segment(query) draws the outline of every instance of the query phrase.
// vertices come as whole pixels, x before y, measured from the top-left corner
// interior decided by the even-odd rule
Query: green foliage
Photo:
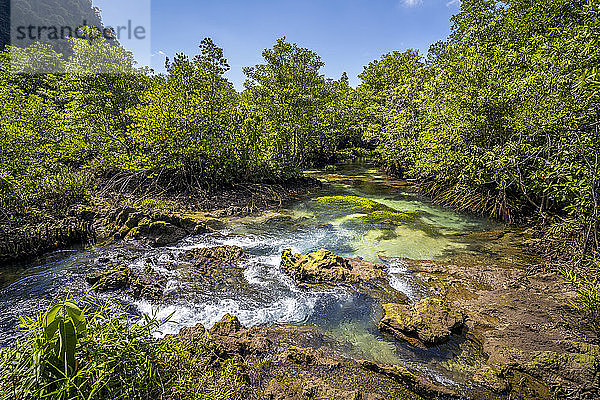
[[[239,134],[237,123],[239,119],[236,110],[237,93],[223,75],[229,68],[220,48],[216,47],[210,39],[203,39],[201,46],[201,53],[192,60],[182,54],[178,54],[172,63],[168,64],[168,76],[145,92],[139,104],[129,112],[135,122],[131,126],[130,134],[134,150],[132,156],[124,158],[123,163],[133,170],[148,170],[158,174],[166,172],[172,188],[181,189],[231,181],[239,179],[238,173],[244,170],[243,160],[245,155],[244,136]]]
[[[152,334],[164,323],[146,317],[144,321],[135,323],[133,316],[99,304],[68,299],[51,307],[35,319],[21,318],[27,335],[12,347],[0,349],[0,399],[119,399],[139,399],[158,398],[183,400],[192,399],[243,399],[246,392],[246,377],[243,364],[229,357],[225,351],[206,334],[193,337],[187,340],[177,339],[155,339]]]
[[[224,400],[244,400],[249,394],[247,383],[248,379],[244,366],[240,361],[227,357],[222,347],[211,340],[209,334],[204,334],[184,341],[178,344],[180,352],[172,359],[173,370],[175,374],[172,381],[170,398],[174,400],[193,400],[197,399]]]
[[[0,53],[0,178],[0,224],[18,225],[67,215],[71,205],[87,202],[98,188],[103,193],[114,191],[153,195],[210,188],[250,181],[278,181],[297,176],[302,168],[335,161],[338,149],[360,143],[360,132],[356,126],[347,76],[338,81],[328,80],[317,73],[323,64],[314,52],[280,40],[264,52],[265,64],[248,69],[248,88],[240,95],[223,75],[230,69],[223,52],[209,37],[201,41],[199,54],[191,58],[181,53],[167,63],[167,74],[155,76],[147,70],[136,68],[132,54],[108,42],[93,28],[83,27],[83,39],[71,39],[66,59],[47,45],[35,43],[29,47]],[[51,68],[61,73],[33,74]]]
[[[379,152],[388,171],[427,183],[424,187],[434,196],[459,208],[478,211],[510,222],[525,217],[550,218],[555,215],[576,217],[588,225],[587,248],[598,247],[599,156],[600,140],[598,133],[600,97],[597,67],[600,60],[600,5],[596,2],[581,1],[568,3],[556,0],[524,1],[464,0],[460,13],[453,17],[452,33],[446,42],[435,43],[424,61],[414,52],[388,54],[366,67],[357,93],[364,93],[367,100],[363,107],[368,127],[366,135],[377,142]]]
[[[82,309],[75,304],[75,300],[67,300],[53,306],[36,319],[22,318],[23,326],[27,331],[27,337],[12,347],[1,350],[0,359],[1,370],[0,399],[37,399],[41,398],[64,399],[82,399],[121,398],[142,399],[161,393],[164,388],[161,376],[167,377],[168,365],[160,360],[163,352],[169,350],[167,344],[158,341],[151,336],[152,330],[158,326],[156,321],[149,320],[139,325],[129,322],[131,317],[125,314],[112,314],[108,308],[95,305],[96,311],[92,311],[89,307]]]
[[[248,78],[245,84],[246,89],[242,95],[242,101],[257,125],[253,129],[263,133],[263,137],[256,140],[257,152],[272,170],[275,167],[293,172],[298,168],[316,165],[324,165],[335,160],[336,150],[355,141],[352,131],[354,113],[350,102],[351,90],[345,75],[338,81],[325,79],[319,72],[324,64],[316,53],[308,49],[299,47],[280,38],[272,49],[267,49],[262,53],[266,63],[243,69]]]

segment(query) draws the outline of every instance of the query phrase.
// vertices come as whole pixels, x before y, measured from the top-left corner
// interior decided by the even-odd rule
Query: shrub
[[[131,323],[131,316],[123,313],[111,314],[111,308],[88,302],[82,310],[72,298],[48,308],[46,312],[34,319],[21,317],[22,326],[26,331],[26,337],[10,347],[0,351],[0,399],[38,399],[42,398],[63,399],[139,399],[156,398],[165,391],[164,377],[168,377],[168,365],[161,360],[162,351],[168,351],[169,343],[152,338],[152,331],[160,324],[155,320],[147,318],[143,324]]]
[[[82,172],[72,172],[63,170],[57,173],[49,175],[43,178],[40,182],[39,193],[45,201],[46,205],[52,208],[61,208],[70,206],[86,199],[91,189],[88,177]]]
[[[165,322],[146,317],[140,323],[136,317],[90,300],[79,300],[68,298],[34,318],[21,318],[22,328],[26,330],[25,337],[8,348],[0,349],[0,400],[29,399],[175,399],[179,400],[196,399],[242,399],[246,393],[246,377],[243,363],[228,356],[221,346],[213,341],[207,333],[189,338],[156,339],[153,335]]]

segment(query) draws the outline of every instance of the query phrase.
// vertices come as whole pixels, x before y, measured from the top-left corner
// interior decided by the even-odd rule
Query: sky
[[[451,16],[459,11],[461,0],[211,0],[139,0],[117,1],[118,6],[104,4],[116,0],[95,0],[96,4],[105,11],[103,19],[132,19],[150,27],[148,41],[131,49],[142,65],[150,63],[156,72],[164,72],[165,57],[171,57],[180,51],[192,56],[198,53],[198,46],[204,37],[211,37],[218,46],[222,47],[231,67],[227,75],[238,90],[242,90],[245,78],[241,68],[262,63],[262,51],[273,46],[277,38],[285,36],[287,40],[317,52],[325,63],[322,73],[328,77],[337,79],[346,71],[353,87],[360,83],[358,75],[368,63],[391,51],[403,51],[410,48],[418,49],[425,55],[430,44],[446,38],[450,32]],[[146,13],[143,9],[150,9],[150,21],[144,20]]]

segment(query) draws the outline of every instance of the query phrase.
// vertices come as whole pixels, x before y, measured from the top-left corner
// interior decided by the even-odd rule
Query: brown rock
[[[213,326],[209,331],[211,334],[221,336],[229,336],[238,332],[243,328],[238,318],[229,314],[225,314],[222,319]]]
[[[289,248],[282,251],[282,259],[280,268],[298,282],[315,283],[358,282],[359,276],[353,272],[349,262],[344,258],[336,255],[324,249],[305,255],[297,254],[293,254]]]
[[[410,338],[416,338],[426,346],[430,346],[442,343],[448,340],[451,334],[460,330],[465,326],[465,315],[460,311],[455,309],[450,305],[438,299],[430,298],[426,298],[413,305],[406,305],[391,303],[383,305],[383,315],[378,327],[382,331],[388,332],[399,338],[410,341]]]

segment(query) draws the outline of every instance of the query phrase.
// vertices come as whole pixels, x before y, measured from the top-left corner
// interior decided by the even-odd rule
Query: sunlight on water
[[[361,257],[368,261],[379,262],[381,257],[403,257],[415,259],[433,259],[440,256],[446,251],[459,248],[466,246],[461,243],[455,243],[444,237],[431,237],[424,232],[400,226],[390,231],[384,230],[370,230],[350,243],[351,247],[356,248],[356,255]]]
[[[396,353],[396,349],[393,344],[378,337],[368,331],[367,326],[359,321],[350,321],[340,324],[330,332],[334,337],[343,342],[350,344],[353,348],[356,356],[372,360],[383,363],[396,364],[400,362],[400,359]]]

